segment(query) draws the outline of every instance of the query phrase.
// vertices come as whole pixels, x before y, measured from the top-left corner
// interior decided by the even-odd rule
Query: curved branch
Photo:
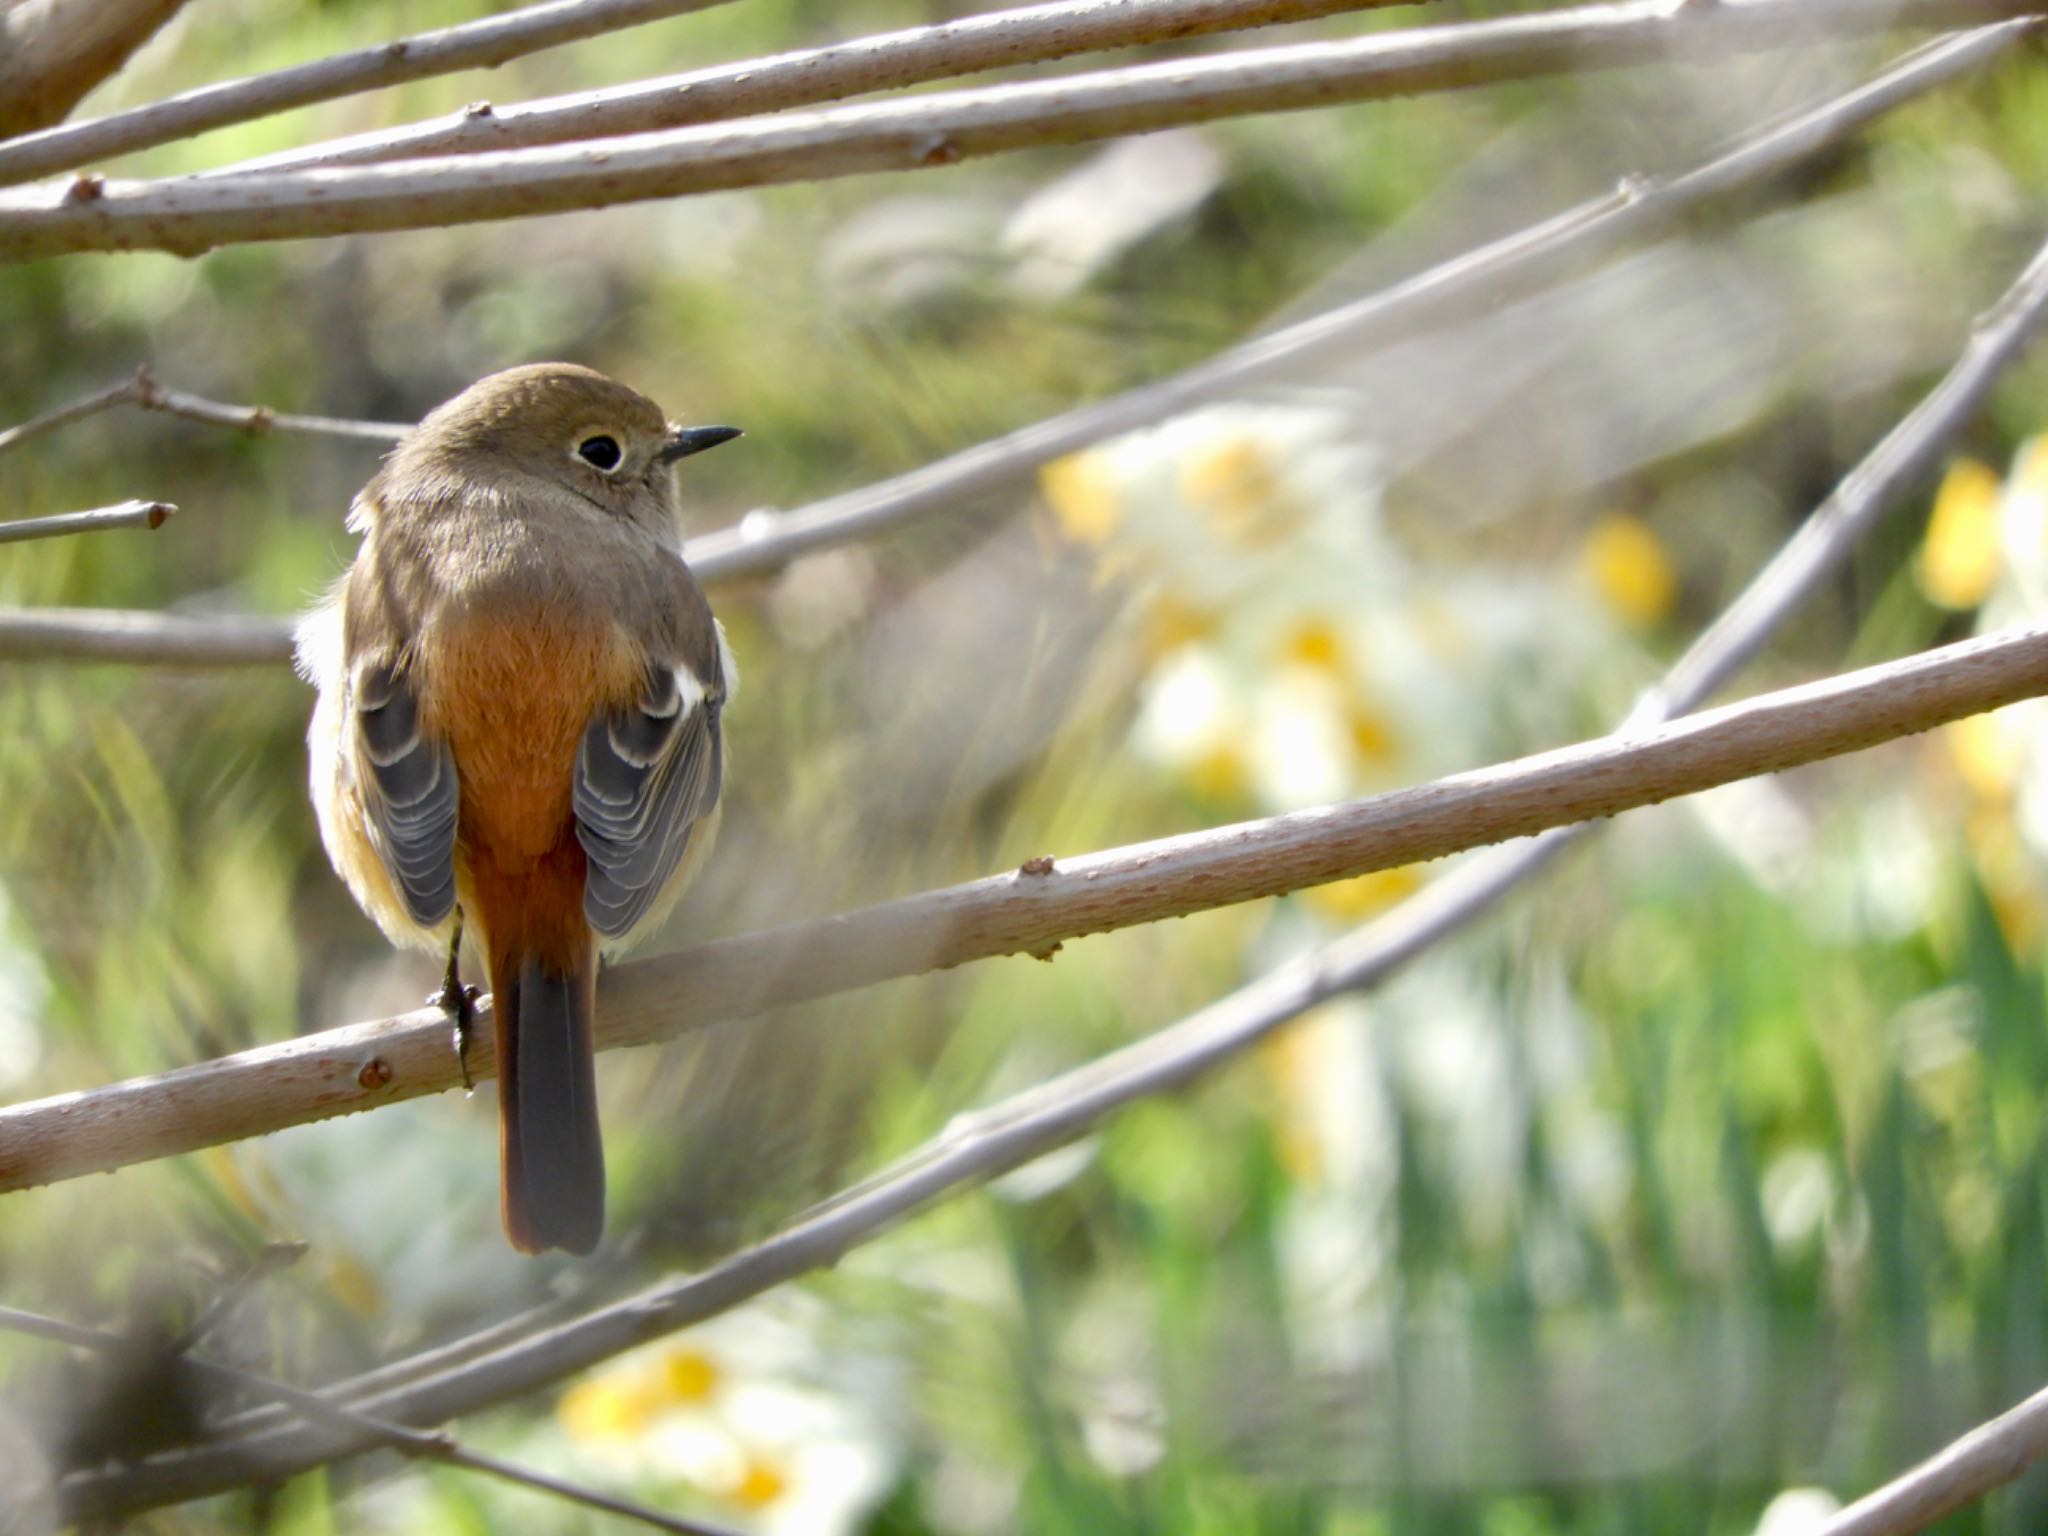
[[[578,144],[364,166],[150,182],[90,178],[0,192],[0,261],[19,262],[84,250],[156,249],[192,255],[222,244],[413,228],[539,215],[712,190],[953,164],[967,158],[1219,119],[1648,62],[1691,62],[1908,26],[1936,26],[2030,15],[2041,0],[1720,0],[1710,5],[1672,5],[1669,0],[1627,2],[1291,47],[1252,50],[1069,77]]]
[[[7,0],[0,4],[0,136],[24,133],[61,121],[86,94],[111,75],[181,7],[185,0]]]
[[[17,182],[293,108],[396,84],[474,68],[491,68],[530,53],[717,4],[723,0],[550,0],[543,4],[355,50],[267,74],[214,84],[109,116],[31,133],[0,144],[0,184]]]
[[[598,1047],[643,1044],[769,1007],[995,956],[1025,953],[1047,958],[1066,940],[1279,894],[1574,824],[1875,744],[2048,691],[2048,627],[2014,631],[1753,699],[1640,736],[1609,737],[1380,796],[1062,860],[1033,860],[1019,870],[826,918],[725,939],[609,972],[600,987]],[[43,1184],[444,1090],[460,1081],[443,1013],[429,1009],[391,1019],[328,1030],[174,1071],[0,1110],[0,1191]],[[495,1061],[482,1039],[470,1055],[471,1072],[488,1077]]]
[[[784,110],[1008,66],[1045,62],[1089,52],[1308,20],[1408,0],[1056,0],[1038,4],[617,86],[493,108],[487,103],[437,119],[255,159],[203,174],[210,177],[510,149],[645,132]]]

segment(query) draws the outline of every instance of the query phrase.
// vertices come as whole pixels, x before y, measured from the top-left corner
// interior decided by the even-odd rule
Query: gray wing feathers
[[[403,676],[390,667],[367,663],[357,671],[352,692],[361,755],[369,769],[362,794],[375,842],[412,919],[423,926],[435,926],[452,912],[456,898],[453,856],[457,830],[459,787],[452,753],[446,743],[425,739],[419,730],[417,702]]]
[[[589,861],[584,907],[587,921],[604,938],[621,938],[645,916],[674,873],[688,845],[694,825],[715,806],[721,790],[722,752],[719,718],[723,699],[692,684],[687,698],[675,673],[664,670],[652,674],[647,691],[637,708],[600,715],[586,730],[578,756],[573,801],[578,837]]]

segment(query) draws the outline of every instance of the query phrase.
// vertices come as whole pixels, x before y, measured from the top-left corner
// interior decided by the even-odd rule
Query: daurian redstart
[[[359,903],[396,943],[449,952],[442,1000],[466,1027],[471,997],[455,968],[465,926],[487,962],[500,1089],[503,1225],[519,1250],[589,1252],[602,1236],[605,1178],[594,1086],[593,1017],[597,961],[656,927],[708,851],[718,818],[723,769],[721,714],[738,680],[722,631],[683,560],[672,464],[739,435],[732,427],[677,427],[641,394],[584,367],[547,363],[488,376],[437,409],[401,442],[354,501],[348,525],[364,537],[351,570],[299,630],[299,663],[320,693],[309,734],[312,796],[328,855]]]

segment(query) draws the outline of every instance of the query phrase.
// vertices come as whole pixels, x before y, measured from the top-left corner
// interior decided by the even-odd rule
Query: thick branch
[[[1872,81],[1742,140],[1698,166],[1666,179],[1630,181],[1618,189],[1336,310],[1255,339],[1180,375],[1042,421],[906,474],[784,514],[755,514],[738,527],[689,540],[684,553],[700,577],[711,582],[765,573],[813,550],[876,535],[1006,484],[1054,458],[1261,380],[1328,349],[1359,356],[1529,292],[1574,266],[1632,239],[1664,228],[1707,199],[1746,188],[1801,161],[2007,47],[2032,24],[2015,21],[1988,27],[1923,47]],[[0,660],[77,659],[192,666],[217,653],[227,664],[286,663],[292,651],[288,620],[224,618],[209,647],[205,620],[110,610],[0,610]],[[22,437],[127,399],[125,384],[0,435],[0,452]],[[334,423],[392,435],[403,434],[397,424]],[[326,419],[271,416],[279,424]]]
[[[0,0],[0,136],[19,134],[60,122],[93,87],[111,75],[181,7],[185,0]]]
[[[277,112],[399,83],[475,68],[490,68],[536,51],[717,4],[721,0],[551,0],[544,4],[351,51],[263,75],[209,85],[157,102],[86,122],[48,129],[0,144],[0,182],[14,182],[157,145]],[[82,9],[108,0],[86,0]]]
[[[1622,3],[1091,73],[1063,79],[962,91],[573,145],[362,166],[151,182],[80,180],[0,192],[0,261],[23,261],[83,250],[159,249],[192,255],[221,244],[410,228],[528,216],[720,189],[924,167],[1028,147],[1073,143],[1209,120],[1649,62],[1701,62],[1740,53],[1909,26],[1947,25],[2032,14],[2040,0],[1731,0],[1675,7],[1666,0]]]
[[[997,68],[1049,61],[1088,52],[1305,20],[1406,0],[1055,0],[1040,4],[667,76],[631,84],[478,111],[476,107],[433,120],[287,152],[205,173],[210,176],[511,149],[644,132],[790,109]]]
[[[1972,641],[1725,708],[1637,738],[1607,738],[1368,799],[1121,848],[929,892],[833,917],[726,939],[609,972],[600,992],[599,1046],[641,1044],[767,1007],[990,957],[1027,952],[1048,957],[1063,941],[1414,863],[1618,812],[1875,744],[2048,691],[2048,629],[2030,629]],[[314,1034],[168,1073],[0,1110],[0,1191],[47,1183],[446,1089],[459,1080],[442,1013],[434,1010]],[[489,1076],[494,1061],[486,1046],[471,1054],[471,1070]]]
[[[0,522],[0,543],[17,542],[89,532],[137,527],[154,530],[178,510],[174,504],[160,501],[131,500],[117,505],[89,510]]]

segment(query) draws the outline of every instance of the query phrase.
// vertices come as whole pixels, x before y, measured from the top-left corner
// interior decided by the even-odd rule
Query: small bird
[[[593,1018],[597,962],[656,927],[701,863],[715,834],[724,771],[721,717],[739,682],[726,637],[682,558],[673,463],[741,435],[730,426],[676,427],[643,395],[585,367],[551,362],[486,376],[424,418],[355,498],[347,525],[364,537],[351,569],[298,630],[299,668],[319,691],[309,735],[311,793],[327,854],[360,905],[397,944],[447,951],[446,981],[435,999],[455,1017],[458,1054],[464,1052],[476,989],[462,985],[457,961],[466,926],[485,959],[491,988],[500,1103],[503,1225],[518,1250],[591,1252],[604,1227],[604,1169],[594,1085]]]

